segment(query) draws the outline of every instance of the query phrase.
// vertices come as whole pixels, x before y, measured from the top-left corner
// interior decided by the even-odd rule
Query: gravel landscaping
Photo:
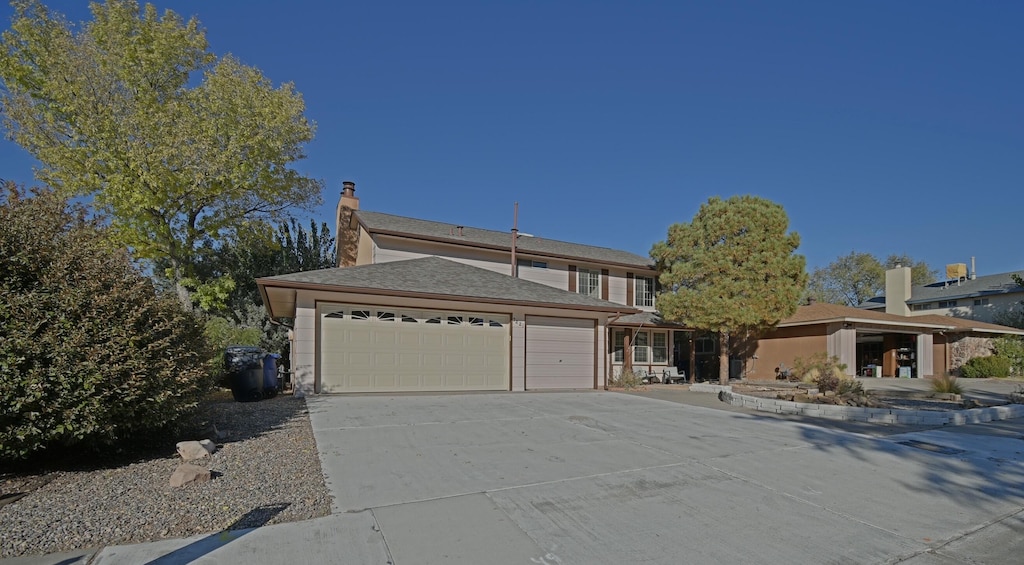
[[[196,428],[206,430],[200,437],[182,437],[178,440],[213,438],[213,424],[221,434],[218,451],[194,464],[210,469],[214,479],[177,488],[169,487],[169,478],[182,461],[175,451],[175,440],[162,440],[147,454],[116,463],[98,456],[89,464],[48,465],[52,470],[0,474],[0,557],[23,556],[182,537],[320,517],[330,514],[330,497],[324,482],[305,400],[286,395],[255,403],[235,403],[227,392],[219,392],[201,407]]]

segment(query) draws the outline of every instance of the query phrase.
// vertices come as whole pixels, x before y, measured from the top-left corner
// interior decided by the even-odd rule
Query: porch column
[[[844,323],[833,323],[828,325],[827,330],[828,334],[827,343],[827,354],[831,357],[838,357],[840,363],[846,365],[845,374],[849,376],[856,376],[856,330],[852,324]]]
[[[934,341],[931,332],[917,335],[917,349],[916,354],[917,362],[916,373],[914,376],[919,378],[926,377],[934,376],[934,358],[933,360],[934,350],[933,345]]]

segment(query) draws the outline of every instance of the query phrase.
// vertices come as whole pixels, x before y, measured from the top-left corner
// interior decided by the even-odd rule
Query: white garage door
[[[595,388],[595,324],[593,320],[531,316],[526,317],[526,389],[564,388]]]
[[[509,316],[456,312],[428,312],[379,307],[330,304],[318,306],[320,322],[320,368],[321,392],[355,392],[509,390]]]

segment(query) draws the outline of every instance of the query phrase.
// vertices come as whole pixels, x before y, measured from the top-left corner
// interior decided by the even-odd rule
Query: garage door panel
[[[320,311],[320,368],[321,390],[327,392],[385,392],[391,390],[507,390],[509,381],[509,317],[463,313],[395,312],[382,308],[323,304]],[[427,324],[428,319],[440,319],[445,323]]]
[[[596,345],[594,320],[542,317],[527,317],[526,370],[526,388],[531,389],[556,388],[593,388],[595,376],[595,357]]]

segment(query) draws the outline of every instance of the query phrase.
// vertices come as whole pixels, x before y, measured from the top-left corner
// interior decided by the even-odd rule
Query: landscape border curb
[[[719,387],[718,396],[720,400],[731,405],[771,413],[819,417],[827,419],[887,424],[948,425],[954,426],[980,423],[1024,417],[1024,404],[1015,404],[950,411],[918,410],[890,408],[873,408],[806,403],[738,394],[734,392],[728,387]]]

